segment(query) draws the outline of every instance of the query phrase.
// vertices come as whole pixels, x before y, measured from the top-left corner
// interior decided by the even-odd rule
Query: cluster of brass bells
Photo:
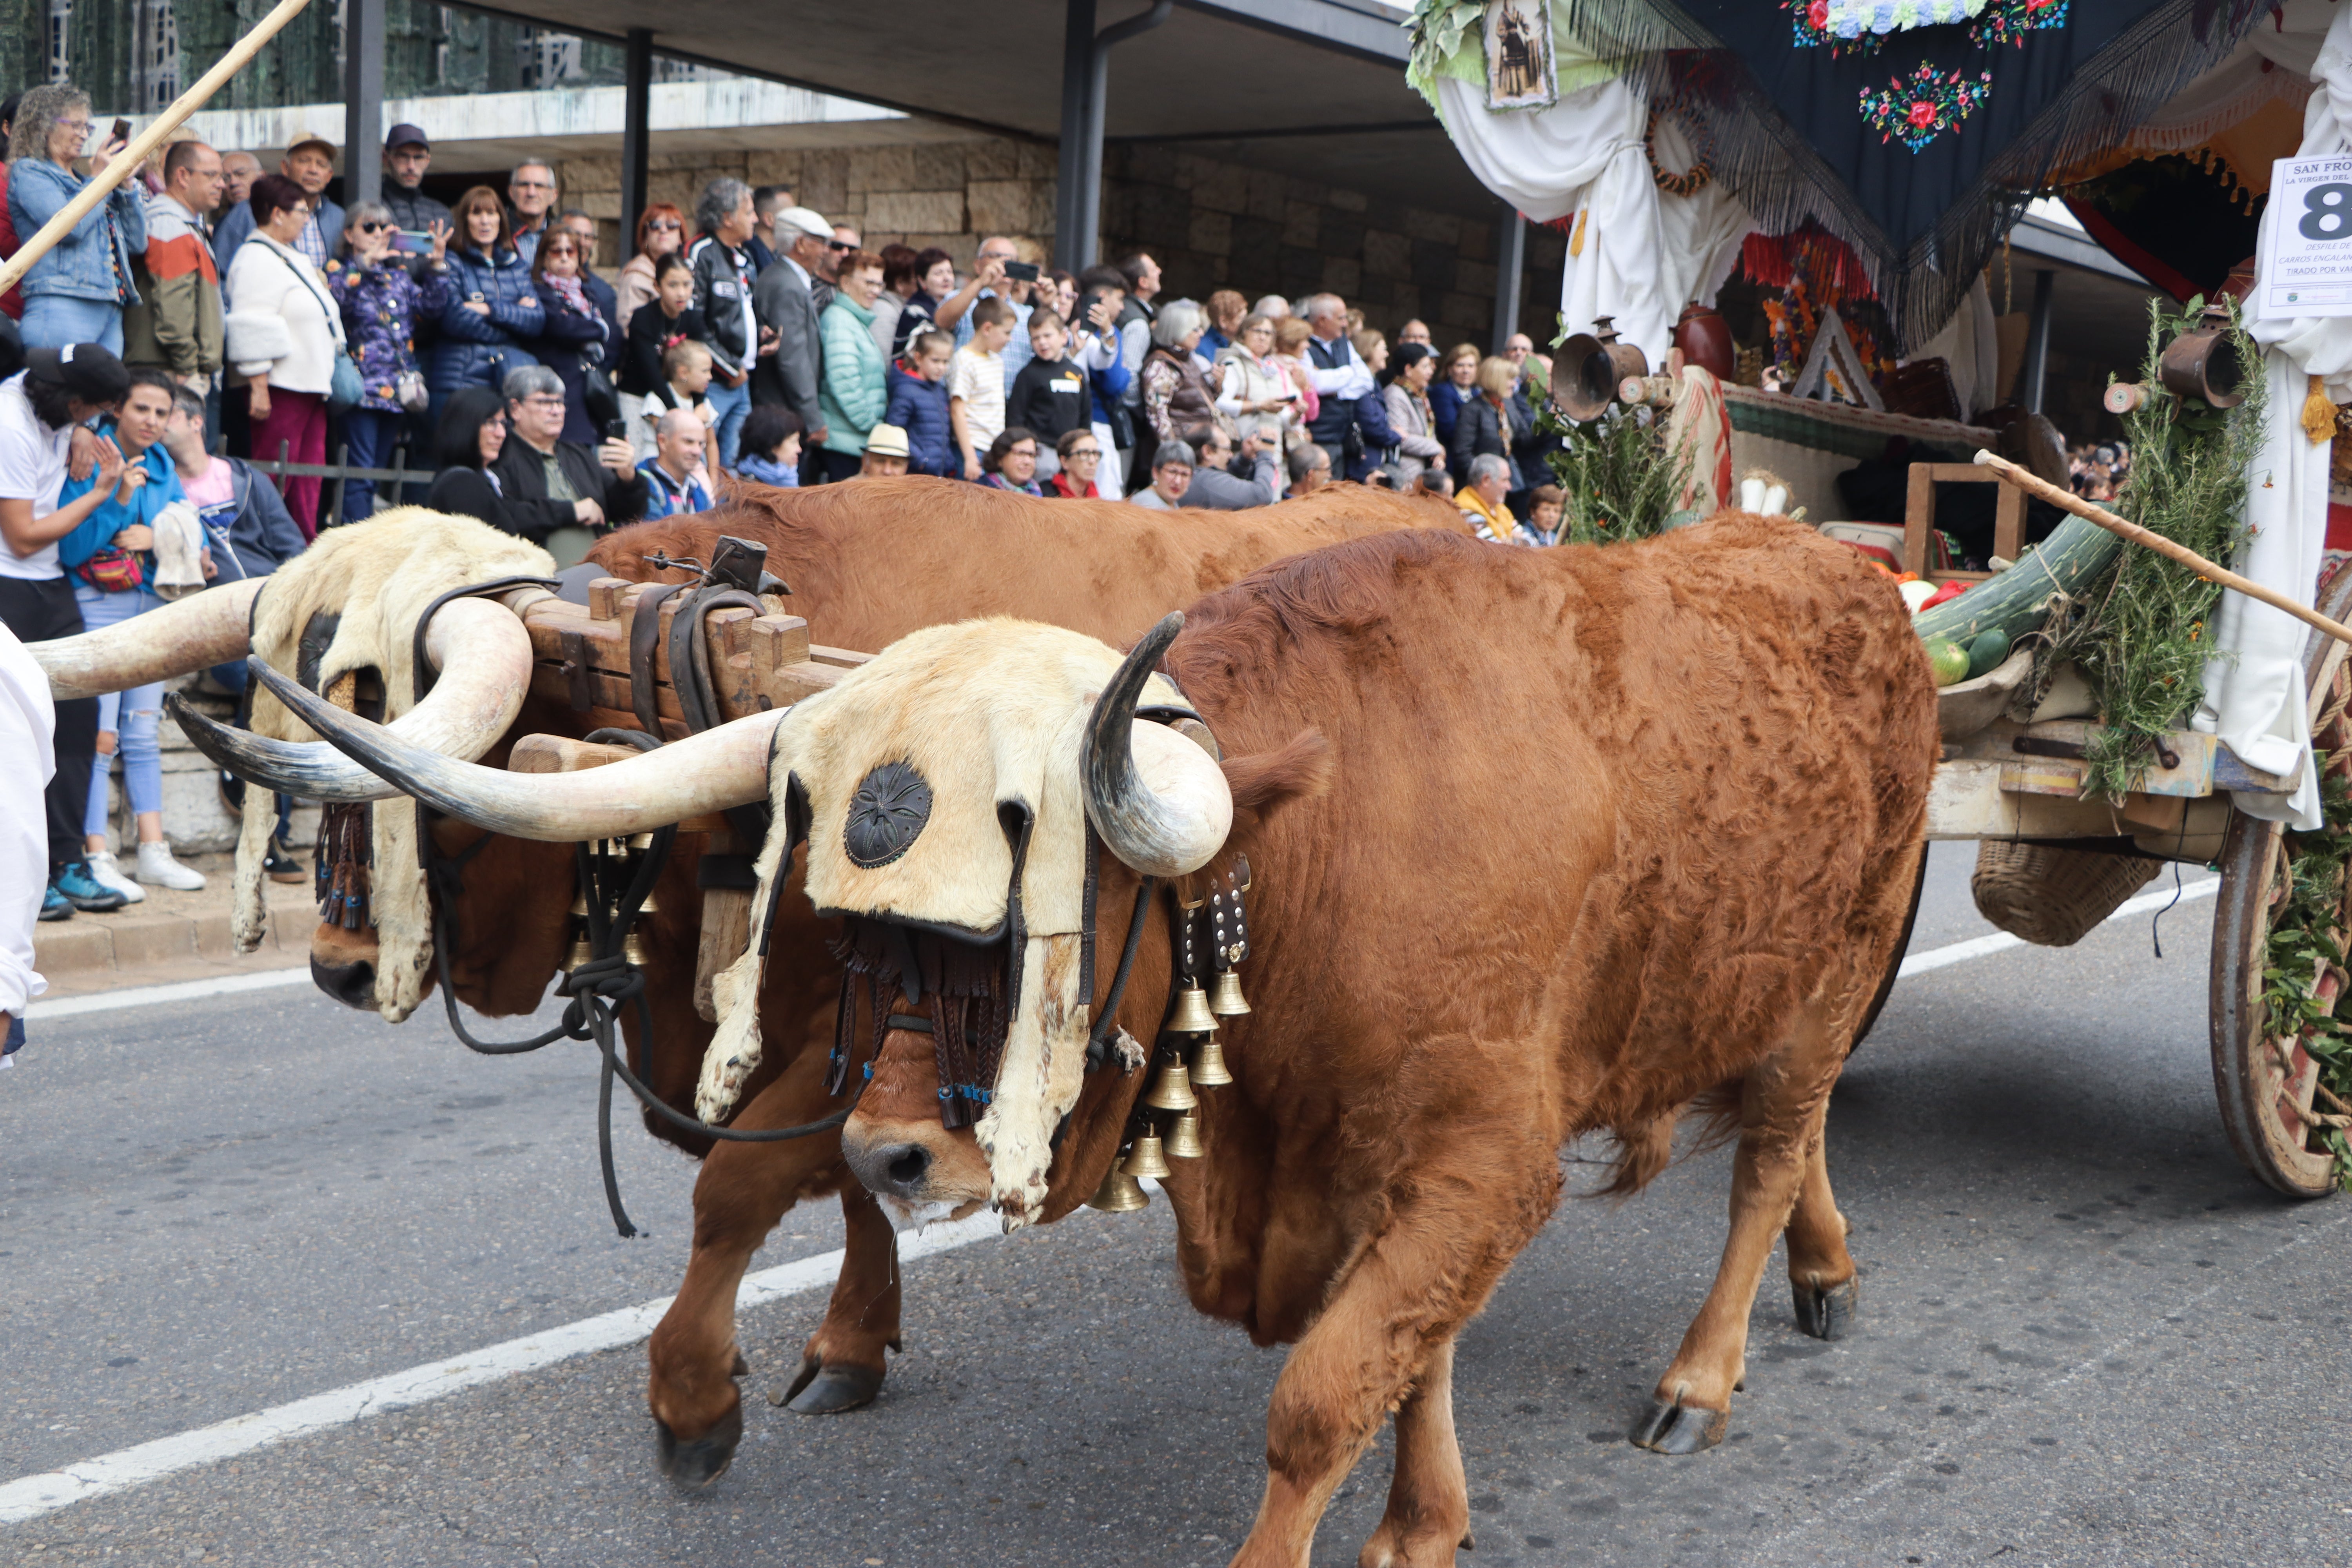
[[[589,910],[585,893],[576,893],[569,911],[572,923],[573,936],[562,967],[567,973],[573,972],[594,958],[588,926]],[[623,942],[623,956],[630,963],[642,967],[651,961],[641,933],[645,919],[656,911],[656,895],[649,892]]]
[[[1164,1139],[1156,1121],[1147,1121],[1144,1131],[1134,1139],[1124,1159],[1115,1159],[1087,1206],[1108,1213],[1134,1213],[1149,1205],[1140,1180],[1165,1178],[1172,1173],[1168,1160],[1203,1158],[1195,1088],[1217,1088],[1234,1083],[1216,1035],[1220,1019],[1245,1015],[1252,1011],[1242,992],[1237,971],[1229,967],[1214,973],[1213,994],[1191,984],[1179,992],[1165,1034],[1201,1037],[1189,1068],[1182,1054],[1172,1054],[1159,1069],[1141,1103],[1146,1111],[1165,1113],[1171,1118]]]

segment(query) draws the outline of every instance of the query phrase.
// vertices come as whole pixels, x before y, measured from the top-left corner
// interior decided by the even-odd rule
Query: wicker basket
[[[2032,944],[2050,946],[2071,946],[2111,914],[2120,904],[2158,875],[2161,862],[2131,855],[2070,849],[2044,844],[1982,840],[1970,886],[1978,910],[1991,924]]]

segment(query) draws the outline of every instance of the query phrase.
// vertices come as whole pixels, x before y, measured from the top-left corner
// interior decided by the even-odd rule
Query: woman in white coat
[[[255,181],[249,195],[257,227],[232,258],[225,289],[235,307],[224,321],[227,360],[247,380],[255,459],[311,465],[324,464],[329,401],[342,329],[327,281],[295,245],[310,215],[308,193],[283,175],[265,174]],[[306,541],[316,537],[321,479],[279,477],[277,484]]]

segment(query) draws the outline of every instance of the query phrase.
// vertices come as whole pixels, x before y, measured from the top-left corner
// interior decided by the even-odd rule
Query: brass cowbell
[[[1229,1085],[1234,1081],[1226,1066],[1219,1040],[1213,1034],[1202,1042],[1195,1054],[1190,1075],[1190,1083],[1200,1088],[1214,1088]]]
[[[1120,1168],[1124,1174],[1139,1181],[1145,1178],[1164,1178],[1171,1173],[1164,1157],[1162,1141],[1156,1131],[1147,1131],[1134,1140],[1130,1154]]]
[[[1203,992],[1196,986],[1188,986],[1179,993],[1173,1015],[1166,1027],[1169,1032],[1183,1034],[1200,1034],[1213,1031],[1218,1026]]]
[[[1216,973],[1213,983],[1213,988],[1209,1004],[1209,1011],[1217,1017],[1228,1017],[1246,1015],[1252,1011],[1242,992],[1237,970],[1226,969]]]
[[[1134,1177],[1127,1174],[1119,1168],[1119,1163],[1115,1159],[1098,1189],[1088,1201],[1087,1206],[1104,1212],[1116,1214],[1135,1212],[1149,1206],[1149,1198]]]
[[[1192,1110],[1198,1105],[1182,1058],[1171,1058],[1161,1071],[1142,1102],[1147,1108],[1181,1112]]]
[[[1199,1136],[1199,1120],[1196,1112],[1184,1112],[1172,1122],[1165,1142],[1165,1153],[1168,1158],[1192,1159],[1202,1157],[1204,1151]]]

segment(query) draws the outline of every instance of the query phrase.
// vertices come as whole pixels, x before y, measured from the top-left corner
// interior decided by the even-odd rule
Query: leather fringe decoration
[[[373,923],[370,907],[371,871],[373,858],[372,803],[330,803],[324,807],[314,858],[314,895],[320,904],[321,923],[353,931]]]
[[[845,971],[835,1049],[828,1074],[828,1091],[837,1094],[845,1082],[856,1026],[856,978],[864,978],[874,1021],[872,1049],[877,1058],[888,1027],[894,989],[916,1003],[931,1019],[942,1125],[951,1130],[972,1124],[992,1100],[1011,1017],[1004,997],[1006,950],[1003,942],[983,946],[953,941],[936,933],[871,920],[851,919],[842,939],[828,945]]]

